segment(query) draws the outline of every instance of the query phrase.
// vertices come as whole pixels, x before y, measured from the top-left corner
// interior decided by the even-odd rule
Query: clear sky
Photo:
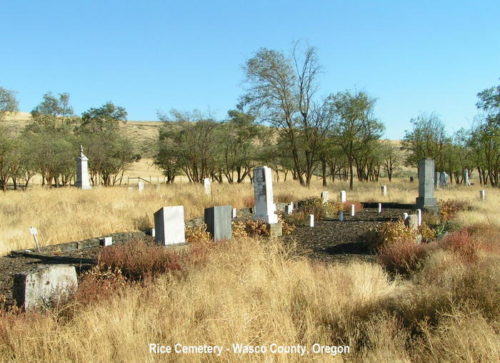
[[[104,0],[64,1],[58,0],[36,1],[1,0],[0,9],[0,87],[16,90],[21,110],[28,112],[39,103],[45,92],[69,92],[76,114],[109,101],[126,108],[130,120],[156,120],[158,111],[199,109],[223,120],[228,109],[234,108],[244,90],[242,65],[261,47],[288,52],[296,40],[317,47],[322,70],[320,96],[344,90],[363,90],[376,99],[375,116],[386,125],[385,138],[399,139],[410,126],[410,119],[423,112],[438,114],[450,132],[471,125],[477,112],[475,108],[477,92],[497,84],[500,74],[500,1],[392,1],[304,0],[152,1]]]

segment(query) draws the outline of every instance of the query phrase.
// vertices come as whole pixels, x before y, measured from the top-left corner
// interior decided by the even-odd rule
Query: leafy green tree
[[[0,88],[0,122],[4,118],[6,113],[9,112],[17,112],[18,110],[18,102],[13,91],[8,90],[1,87]]]
[[[353,94],[348,91],[344,91],[331,96],[336,119],[333,128],[333,134],[335,138],[335,142],[340,146],[347,160],[349,171],[349,178],[350,189],[353,190],[354,167],[356,160],[362,165],[361,158],[369,152],[376,145],[375,141],[379,140],[384,129],[384,125],[372,117],[375,100],[371,98],[364,92],[358,92]]]
[[[135,152],[133,145],[130,139],[123,134],[120,128],[120,124],[126,122],[127,112],[123,107],[115,106],[113,103],[109,102],[98,108],[91,108],[83,113],[81,118],[81,122],[76,129],[77,134],[81,143],[85,148],[87,157],[89,157],[89,169],[91,177],[91,181],[95,184],[100,182],[106,186],[110,186],[122,181],[124,172],[131,163],[140,159],[140,155]]]
[[[410,120],[413,126],[413,130],[409,131],[405,131],[405,136],[403,142],[403,146],[405,150],[409,151],[406,161],[406,165],[417,167],[420,160],[427,158],[435,160],[436,170],[442,170],[446,167],[444,161],[445,155],[444,150],[451,140],[447,135],[443,124],[439,118],[434,114],[428,115],[423,114],[414,119]]]

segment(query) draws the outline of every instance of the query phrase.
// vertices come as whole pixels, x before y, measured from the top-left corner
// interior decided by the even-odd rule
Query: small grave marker
[[[355,215],[355,211],[356,213],[355,209],[355,205],[353,204],[351,204],[351,216],[354,217]]]
[[[486,198],[486,190],[480,190],[480,200],[484,201]]]
[[[323,191],[322,193],[321,191],[321,196],[322,202],[323,204],[328,202],[329,198],[329,192],[327,191]]]
[[[382,187],[381,185],[381,192],[382,196],[387,196],[387,185],[383,185]]]
[[[315,215],[311,214],[309,216],[309,227],[314,227],[314,216]]]
[[[378,213],[382,213],[382,203],[378,203]]]
[[[347,195],[346,191],[342,190],[340,193],[340,201],[341,203],[345,203],[347,200]]]

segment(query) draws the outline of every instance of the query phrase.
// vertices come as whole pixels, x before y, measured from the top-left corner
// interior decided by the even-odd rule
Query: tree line
[[[75,115],[69,101],[69,94],[63,93],[56,96],[47,92],[40,103],[31,112],[32,118],[20,132],[14,127],[9,127],[5,121],[6,112],[17,112],[17,101],[13,92],[0,88],[0,188],[5,191],[10,181],[16,189],[21,186],[26,188],[36,174],[41,175],[42,185],[57,186],[68,186],[75,178],[75,160],[82,144],[86,154],[92,162],[88,165],[92,184],[113,185],[121,181],[124,172],[129,165],[140,157],[135,151],[131,140],[120,131],[120,122],[125,122],[127,114],[126,110],[109,102],[98,108],[90,108],[79,116]]]
[[[481,184],[499,185],[500,155],[500,85],[478,92],[478,119],[474,127],[448,135],[441,120],[435,115],[422,114],[411,120],[412,129],[407,131],[401,145],[382,139],[384,124],[374,116],[375,99],[362,91],[333,92],[323,97],[317,96],[321,71],[315,47],[300,50],[297,45],[288,56],[277,50],[259,49],[244,65],[246,88],[237,106],[221,121],[198,111],[184,112],[173,110],[167,114],[158,114],[162,123],[154,148],[154,163],[162,169],[167,183],[174,183],[176,176],[185,175],[190,182],[197,183],[208,177],[217,182],[240,183],[251,176],[253,166],[265,164],[273,168],[279,177],[291,178],[308,187],[314,175],[319,176],[324,185],[337,179],[348,180],[352,190],[354,181],[377,181],[384,174],[390,181],[403,165],[416,167],[422,158],[433,158],[436,162],[436,171],[447,171],[454,182],[461,183],[465,170],[477,171]],[[127,113],[124,108],[110,103],[86,111],[79,116],[74,115],[67,92],[57,96],[47,93],[40,104],[32,110],[32,120],[20,133],[15,134],[0,122],[0,185],[4,190],[9,180],[16,186],[21,180],[26,187],[34,174],[40,174],[45,185],[66,186],[74,179],[75,159],[80,144],[84,146],[88,157],[92,183],[108,186],[120,183],[127,167],[141,157],[131,140],[120,131],[120,123],[126,121]],[[17,103],[13,92],[0,88],[0,121],[7,112],[17,111]]]

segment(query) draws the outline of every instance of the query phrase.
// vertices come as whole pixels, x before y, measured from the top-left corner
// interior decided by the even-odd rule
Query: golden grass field
[[[131,231],[152,227],[153,212],[164,206],[175,205],[184,205],[187,219],[202,216],[204,208],[215,205],[231,205],[236,208],[243,208],[244,199],[253,196],[252,184],[246,183],[235,185],[212,183],[212,197],[204,196],[202,185],[187,184],[181,179],[173,185],[162,185],[158,191],[155,186],[147,184],[144,192],[140,193],[135,188],[136,180],[129,191],[127,186],[107,188],[97,187],[87,192],[73,188],[48,189],[36,185],[27,191],[9,191],[0,198],[0,254],[4,255],[12,250],[33,247],[34,241],[28,231],[31,226],[38,228],[41,245],[61,243],[105,235],[110,233]],[[500,225],[497,208],[500,202],[500,193],[494,189],[487,189],[487,200],[483,202],[479,201],[479,187],[453,186],[447,189],[439,189],[436,194],[438,199],[454,199],[471,201],[476,210],[472,212],[465,212],[458,217],[465,225],[484,222]],[[380,196],[380,184],[388,182],[382,179],[380,183],[357,183],[353,191],[348,192],[348,200],[414,203],[417,195],[417,184],[406,181],[396,181],[388,185],[388,197]],[[301,187],[297,182],[289,181],[274,183],[275,196],[286,195],[298,200],[313,196],[319,196],[322,190],[330,191],[331,198],[336,198],[340,190],[348,190],[348,183],[336,182],[323,189],[320,180],[313,180],[311,187],[307,188]],[[158,170],[149,166],[151,162],[143,159],[129,175],[153,176]]]
[[[196,361],[313,361],[424,362],[494,362],[499,355],[498,322],[499,272],[498,254],[482,253],[478,262],[472,266],[449,251],[438,251],[428,258],[423,269],[409,278],[391,278],[379,264],[360,262],[322,264],[293,254],[293,246],[284,247],[279,241],[244,238],[238,238],[212,248],[205,263],[194,266],[182,275],[167,274],[152,282],[143,284],[129,284],[90,304],[66,306],[46,313],[6,314],[0,316],[0,360],[40,362],[73,361],[81,362]],[[184,205],[187,219],[202,215],[204,207],[230,204],[237,208],[243,207],[245,198],[253,196],[252,185],[212,184],[213,197],[204,196],[202,185],[179,184],[161,186],[160,190],[148,185],[143,193],[123,187],[101,188],[83,191],[72,188],[46,189],[37,186],[25,192],[6,192],[0,200],[0,253],[5,254],[14,249],[34,247],[27,228],[33,225],[39,229],[42,244],[50,244],[151,227],[153,213],[164,205]],[[303,357],[295,354],[237,355],[226,351],[219,357],[215,355],[156,355],[149,353],[149,343],[174,344],[218,344],[230,349],[233,343],[256,344],[348,345],[352,348],[348,355],[313,354]],[[474,210],[459,213],[458,218],[465,226],[480,223],[495,231],[500,227],[498,190],[487,188],[487,201],[479,201],[479,187],[453,186],[436,192],[438,199],[469,200]],[[417,194],[417,184],[399,180],[388,184],[389,194],[386,198],[381,195],[379,183],[356,183],[354,191],[348,191],[348,199],[362,201],[389,201],[413,203]],[[348,187],[340,181],[323,188],[319,180],[314,180],[310,188],[305,188],[292,181],[274,183],[275,197],[286,196],[296,200],[319,195],[322,190],[330,191],[331,198],[336,198],[339,191]],[[152,172],[145,163],[132,173]],[[498,232],[486,238],[499,237]]]

